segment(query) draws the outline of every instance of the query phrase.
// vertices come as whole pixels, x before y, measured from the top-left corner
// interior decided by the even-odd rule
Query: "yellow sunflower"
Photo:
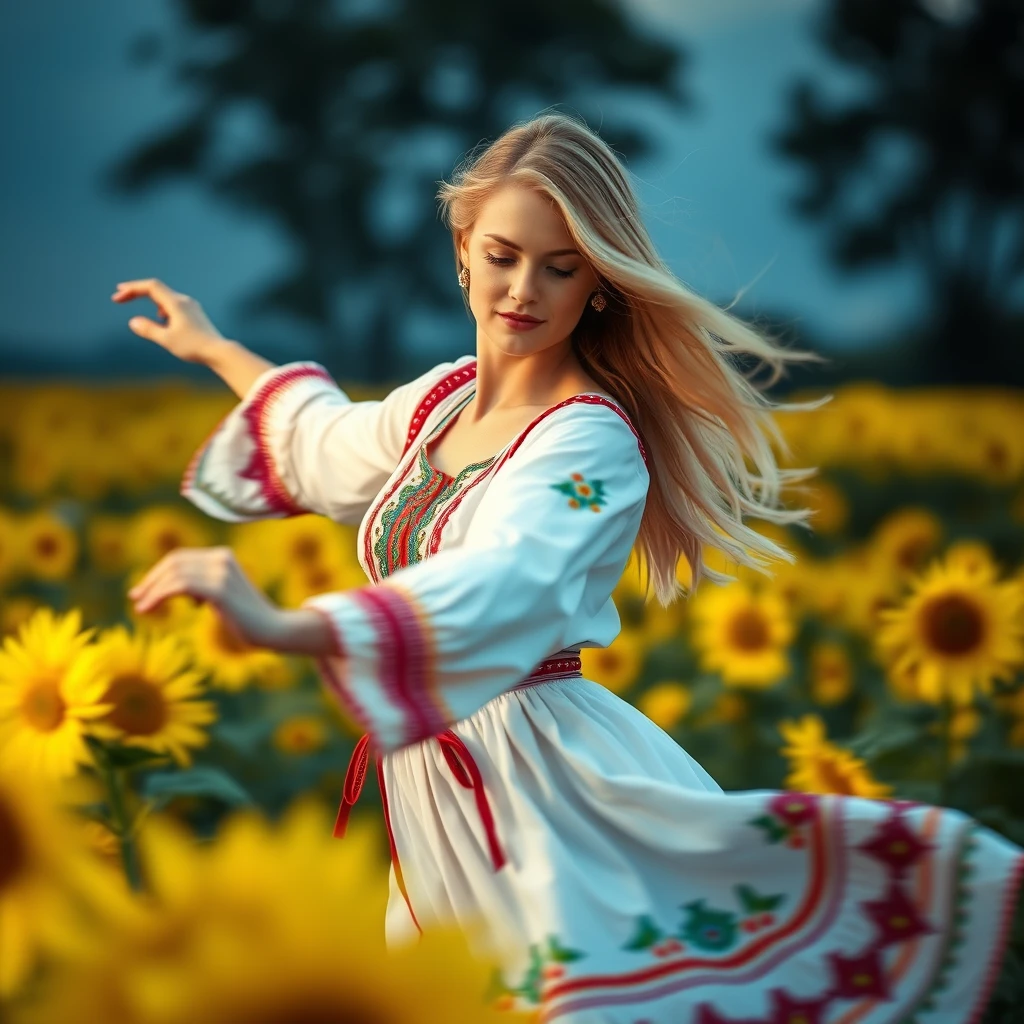
[[[786,648],[794,636],[794,625],[786,603],[777,592],[767,589],[756,590],[741,581],[719,587],[702,587],[696,596],[692,612],[694,621],[693,642],[705,669],[718,672],[727,686],[761,689],[774,685],[789,671],[790,665]]]
[[[78,829],[80,822],[58,808],[58,789],[33,776],[0,772],[0,988],[0,1002],[5,1002],[21,991],[47,953],[68,954],[89,946],[89,901],[116,900],[118,889],[124,890],[118,873],[92,861]]]
[[[0,635],[4,636],[14,634],[22,627],[41,606],[37,600],[27,596],[21,595],[14,597],[5,597],[4,601],[0,608]]]
[[[690,690],[680,682],[672,680],[664,680],[651,686],[638,699],[637,706],[647,717],[662,729],[670,732],[685,717],[692,703]]]
[[[87,549],[91,563],[101,572],[112,575],[117,575],[127,571],[131,561],[129,518],[109,515],[96,515],[91,518],[86,527]]]
[[[204,845],[168,816],[151,816],[140,833],[140,854],[153,899],[127,913],[111,914],[103,940],[96,942],[12,1024],[39,1024],[59,1020],[123,1020],[138,1024],[273,1024],[302,1021],[416,1021],[425,1024],[511,1024],[528,1018],[496,1010],[485,1001],[494,961],[471,950],[467,935],[457,930],[426,927],[421,939],[387,951],[381,924],[389,891],[379,826],[367,819],[353,821],[342,844],[331,836],[329,810],[308,796],[296,801],[275,825],[250,810],[233,815],[221,824],[216,842]]]
[[[853,690],[853,673],[848,651],[844,645],[838,643],[822,641],[812,647],[810,653],[810,691],[812,699],[817,703],[824,705],[833,705],[845,700]]]
[[[980,541],[965,539],[952,543],[947,549],[945,555],[947,564],[960,567],[972,575],[986,582],[994,582],[998,576],[998,566],[994,560],[991,550],[988,545]]]
[[[642,641],[642,633],[637,629],[623,627],[611,645],[606,648],[583,648],[580,652],[583,676],[600,684],[616,694],[622,695],[632,688],[638,680],[645,653]]]
[[[222,616],[213,604],[204,603],[187,629],[196,667],[209,678],[210,684],[216,688],[236,692],[257,683],[269,689],[287,686],[294,676],[291,662],[273,650],[254,646],[245,641]]]
[[[890,797],[892,788],[875,780],[863,761],[850,752],[828,741],[824,723],[818,715],[806,715],[798,721],[787,720],[778,724],[786,743],[781,752],[789,760],[791,771],[783,783],[787,789],[804,792],[862,797],[875,799]]]
[[[321,749],[325,744],[328,734],[327,724],[322,717],[314,715],[295,715],[287,718],[276,727],[272,735],[272,744],[279,751],[289,754],[304,754]]]
[[[109,710],[104,716],[90,722],[89,731],[101,739],[170,755],[182,768],[192,764],[189,749],[206,745],[210,737],[202,727],[213,722],[217,715],[215,703],[197,699],[203,692],[202,675],[189,666],[188,651],[175,636],[132,635],[120,624],[102,633],[84,657],[88,671],[104,684],[103,700]]]
[[[0,655],[0,768],[15,774],[38,774],[53,780],[71,775],[81,766],[95,763],[84,737],[90,722],[110,710],[102,701],[103,682],[83,671],[83,659],[95,629],[81,630],[81,616],[78,608],[60,617],[47,607],[42,607],[20,628],[16,636],[6,636]]]
[[[959,704],[969,704],[975,691],[989,693],[994,679],[1010,679],[1024,663],[1024,621],[1020,618],[1024,602],[1024,587],[1018,580],[995,582],[955,559],[935,562],[922,576],[913,580],[909,595],[900,607],[881,612],[882,626],[876,638],[876,650],[894,677],[905,679],[911,672],[921,700],[938,701],[947,695]]]
[[[17,575],[21,567],[20,534],[17,517],[0,507],[0,586]]]
[[[898,573],[905,574],[919,571],[938,549],[943,533],[941,521],[930,509],[916,507],[904,507],[890,514],[875,528],[869,541],[873,554]]]
[[[328,592],[348,590],[365,585],[367,581],[365,574],[360,567],[348,564],[335,557],[327,557],[310,563],[290,562],[284,570],[278,593],[281,605],[286,608],[298,608],[309,597]]]
[[[197,515],[173,505],[144,507],[129,524],[130,555],[133,563],[150,567],[177,547],[205,547],[213,544],[213,533]]]
[[[20,522],[21,544],[25,567],[30,575],[47,580],[65,580],[72,573],[78,558],[79,546],[77,533],[60,518],[48,510],[39,510],[25,515]]]

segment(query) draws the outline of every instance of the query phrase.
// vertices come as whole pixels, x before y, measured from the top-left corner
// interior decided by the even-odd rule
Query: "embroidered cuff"
[[[385,584],[317,595],[305,600],[301,607],[314,609],[329,617],[342,656],[315,659],[324,683],[349,714],[370,734],[377,750],[390,751],[438,734],[447,727],[452,718],[438,693],[433,676],[430,640],[422,613],[417,610],[412,599],[395,585]]]
[[[314,362],[295,362],[269,369],[257,378],[241,402],[228,413],[192,457],[180,484],[180,493],[209,516],[231,522],[241,522],[262,518],[279,518],[308,512],[295,493],[295,484],[286,485],[286,478],[291,478],[286,447],[290,425],[303,405],[315,394],[338,387],[324,367]]]

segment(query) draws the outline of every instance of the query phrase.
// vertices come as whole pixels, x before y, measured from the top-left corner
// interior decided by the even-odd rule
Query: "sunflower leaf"
[[[882,754],[906,748],[921,742],[922,729],[911,724],[903,723],[894,723],[880,726],[845,740],[844,745],[859,757],[869,760]]]
[[[144,779],[141,785],[142,795],[153,799],[157,807],[161,807],[177,796],[206,796],[213,797],[231,805],[251,805],[255,802],[245,789],[226,773],[214,767],[202,766],[190,770],[151,774]]]
[[[131,769],[160,762],[168,762],[172,759],[168,754],[137,747],[110,745],[107,749],[110,767]]]

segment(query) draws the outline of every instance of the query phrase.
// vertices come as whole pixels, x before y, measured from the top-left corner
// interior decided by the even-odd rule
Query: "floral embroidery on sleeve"
[[[573,473],[570,480],[559,484],[551,484],[552,488],[568,495],[569,499],[568,505],[572,508],[579,508],[588,507],[595,512],[600,512],[600,506],[606,504],[604,496],[604,483],[600,480],[587,481],[580,473]]]

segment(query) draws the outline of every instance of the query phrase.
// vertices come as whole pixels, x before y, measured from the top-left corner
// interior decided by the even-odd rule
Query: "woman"
[[[482,953],[500,958],[504,991],[518,1008],[542,1007],[546,1022],[821,1022],[969,1021],[983,1004],[1017,886],[1022,851],[957,812],[901,803],[771,792],[724,793],[700,765],[639,711],[580,673],[579,649],[610,645],[620,626],[610,595],[636,543],[663,605],[683,595],[674,571],[684,555],[699,583],[705,543],[749,567],[792,556],[742,523],[744,516],[802,524],[809,512],[778,508],[781,488],[811,472],[779,469],[769,443],[771,404],[733,363],[733,355],[756,356],[775,369],[811,355],[782,350],[678,282],[654,253],[623,170],[606,144],[576,120],[550,113],[513,127],[442,186],[439,195],[452,233],[459,279],[477,326],[476,353],[437,366],[379,401],[352,402],[316,362],[274,366],[220,336],[193,301],[154,281],[121,284],[115,300],[152,296],[168,322],[132,321],[133,329],[184,359],[208,364],[242,398],[191,460],[181,492],[209,515],[233,522],[314,512],[359,526],[359,556],[368,585],[309,598],[298,610],[275,609],[245,578],[227,549],[175,551],[131,591],[140,612],[179,592],[210,600],[254,644],[314,656],[326,687],[366,729],[351,765],[335,833],[340,836],[374,750],[392,849],[392,888],[385,926],[390,944],[403,942],[434,921],[459,921]]]

